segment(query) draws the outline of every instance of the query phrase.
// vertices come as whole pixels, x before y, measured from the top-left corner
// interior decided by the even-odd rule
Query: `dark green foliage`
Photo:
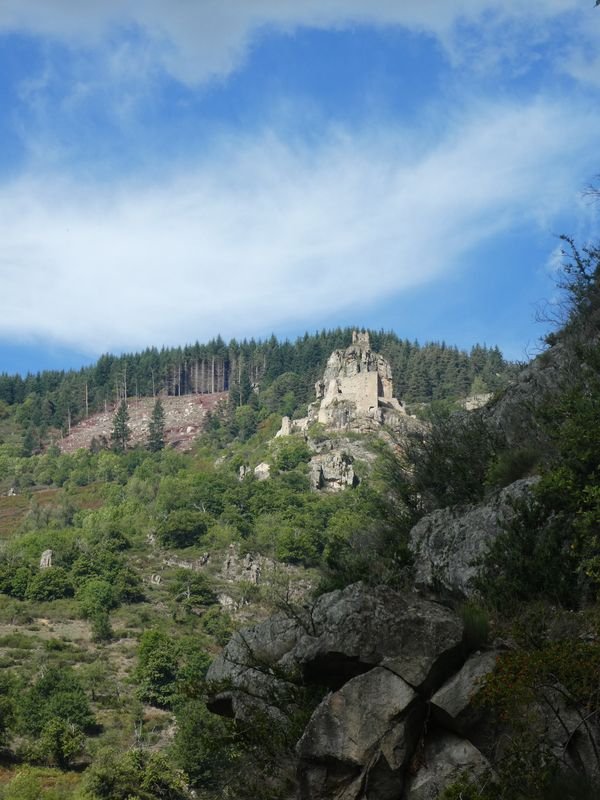
[[[90,615],[92,640],[97,643],[107,642],[111,640],[113,636],[113,632],[108,611],[96,610]]]
[[[113,419],[113,427],[111,433],[111,439],[114,449],[118,452],[125,452],[131,435],[131,431],[129,425],[129,414],[126,400],[122,400]]]
[[[28,566],[22,565],[17,567],[13,564],[6,562],[0,565],[0,592],[21,600],[25,598],[28,586],[33,577],[33,569]]]
[[[291,416],[298,404],[298,400],[299,396],[305,396],[302,387],[302,380],[299,375],[293,372],[287,372],[274,379],[270,386],[261,394],[261,403],[271,412],[275,412],[279,416]]]
[[[52,718],[45,723],[37,738],[28,750],[28,757],[30,761],[37,762],[59,767],[63,769],[67,768],[75,757],[81,754],[84,748],[85,738],[81,729],[77,724],[58,718]]]
[[[484,647],[488,643],[490,636],[490,618],[488,612],[481,606],[473,602],[462,604],[457,610],[463,622],[464,628],[464,634],[463,638],[464,644],[469,652],[478,650]]]
[[[181,509],[170,512],[166,519],[157,526],[157,535],[162,545],[166,547],[188,547],[198,542],[207,530],[207,518],[205,513],[185,509]]]
[[[163,404],[158,398],[154,406],[148,428],[148,449],[152,452],[158,452],[164,448],[165,424],[165,416]]]
[[[49,721],[58,720],[75,725],[83,731],[91,727],[95,721],[85,694],[75,672],[68,667],[60,668],[50,667],[22,697],[19,706],[20,724],[24,732],[33,735],[39,735]]]
[[[137,602],[143,599],[143,590],[139,576],[129,567],[121,554],[100,546],[78,556],[71,567],[70,575],[79,593],[89,581],[98,580],[105,584],[109,584],[111,588],[111,606],[115,607],[116,601],[129,602]],[[100,595],[104,597],[104,592]]]
[[[184,700],[201,696],[205,687],[205,678],[212,659],[206,652],[199,647],[195,637],[188,637],[180,641],[180,659],[178,667],[176,688],[177,698],[174,705],[180,704],[182,697]]]
[[[483,497],[486,487],[485,480],[490,464],[504,448],[504,440],[500,433],[488,425],[481,416],[463,412],[454,414],[441,414],[434,417],[429,430],[425,431],[421,437],[413,439],[409,452],[409,458],[413,466],[413,483],[426,510],[435,508],[475,502]]]
[[[0,673],[0,746],[4,744],[6,738],[9,731],[15,724],[17,712],[17,682],[14,675],[4,669]]]
[[[598,668],[600,649],[597,641],[584,641],[571,614],[571,630],[563,627],[558,639],[539,631],[538,641],[500,654],[494,672],[485,679],[477,701],[494,714],[498,720],[510,730],[501,759],[496,766],[500,781],[491,797],[500,800],[539,800],[596,797],[592,785],[580,774],[566,770],[560,752],[549,747],[546,715],[551,714],[558,725],[568,728],[570,715],[576,712],[581,718],[577,736],[587,742],[595,756],[595,762],[587,764],[588,772],[596,772],[600,766],[600,755],[596,752],[592,738],[600,715],[600,697],[598,683]]]
[[[565,530],[560,520],[548,518],[546,510],[537,500],[517,502],[514,507],[514,516],[504,524],[504,530],[492,544],[486,557],[476,585],[491,606],[506,613],[516,613],[523,602],[543,597],[570,607],[576,602],[577,574],[577,562],[565,538]]]
[[[83,418],[87,411],[99,411],[114,398],[114,385],[122,386],[125,374],[130,385],[136,385],[141,396],[155,396],[159,390],[171,395],[230,390],[232,407],[252,406],[259,400],[269,412],[291,415],[301,405],[314,400],[314,383],[321,375],[332,350],[346,347],[351,343],[352,329],[346,328],[305,335],[292,343],[271,338],[265,341],[230,342],[227,346],[219,336],[206,344],[161,350],[149,349],[139,354],[103,355],[95,365],[76,372],[47,371],[25,377],[0,374],[0,403],[19,407],[18,422],[28,434],[27,452],[33,452],[49,427],[65,429]],[[513,368],[502,359],[499,349],[474,346],[469,354],[442,343],[419,344],[398,338],[393,332],[371,331],[372,347],[391,361],[398,396],[412,403],[464,396],[478,378],[477,387],[494,391],[504,386]],[[249,434],[248,420],[239,420],[242,438]],[[260,383],[260,397],[252,390],[255,383]],[[118,448],[128,444],[119,436]]]
[[[275,450],[274,465],[276,469],[283,471],[288,471],[296,468],[299,464],[307,462],[310,460],[312,454],[303,438],[295,437],[286,437],[279,440]]]
[[[230,639],[234,629],[232,620],[230,615],[217,606],[213,606],[204,613],[201,619],[203,629],[214,638],[219,645],[225,646]]]
[[[541,456],[539,449],[533,447],[510,448],[500,452],[490,464],[487,471],[486,481],[489,486],[496,488],[501,488],[509,485],[515,481],[533,474],[540,462]]]
[[[187,800],[190,796],[187,790],[184,776],[171,766],[170,760],[161,754],[142,750],[133,750],[123,754],[111,751],[102,752],[85,775],[83,786],[85,800]]]
[[[158,630],[149,630],[142,635],[138,652],[138,662],[135,674],[138,696],[144,701],[160,707],[170,707],[174,701],[181,654],[178,646],[172,638]]]
[[[209,712],[202,700],[194,700],[186,703],[177,710],[177,730],[174,743],[173,752],[176,764],[185,771],[190,780],[192,786],[211,790],[218,789],[236,761],[237,754],[235,744],[235,728],[233,723]]]
[[[29,581],[26,592],[27,599],[39,601],[47,601],[72,596],[74,592],[72,583],[68,572],[63,568],[59,566],[53,566],[40,571]]]
[[[197,606],[208,606],[217,603],[217,596],[211,588],[207,579],[204,575],[195,573],[190,570],[180,569],[168,589],[176,602],[190,608]]]

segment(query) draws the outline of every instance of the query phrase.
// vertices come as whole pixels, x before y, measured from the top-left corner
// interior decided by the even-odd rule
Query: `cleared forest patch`
[[[189,450],[193,442],[203,431],[206,414],[215,408],[218,403],[229,397],[227,392],[210,394],[190,394],[179,396],[160,397],[165,413],[165,444],[183,451]],[[88,449],[94,440],[100,445],[110,445],[110,439],[113,426],[113,420],[116,409],[111,409],[107,411],[91,415],[73,427],[68,435],[56,442],[61,451],[71,453],[81,448]],[[129,424],[132,434],[130,442],[131,446],[142,445],[148,440],[148,426],[156,398],[143,398],[130,398],[128,402]]]

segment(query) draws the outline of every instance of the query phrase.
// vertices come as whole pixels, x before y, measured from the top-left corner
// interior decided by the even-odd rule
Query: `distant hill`
[[[13,407],[15,418],[24,431],[30,431],[36,439],[43,438],[50,428],[65,434],[79,422],[96,414],[105,413],[124,397],[134,399],[157,396],[175,397],[229,392],[235,405],[241,405],[257,394],[270,410],[288,413],[313,399],[315,382],[322,373],[329,354],[335,349],[347,347],[351,342],[352,328],[338,329],[302,336],[294,342],[275,339],[232,341],[227,344],[219,337],[208,342],[178,348],[148,349],[139,353],[101,356],[95,364],[77,371],[46,371],[21,377],[4,373],[0,375],[0,403]],[[516,366],[505,360],[498,348],[475,345],[469,352],[441,343],[420,343],[399,338],[394,332],[369,331],[373,348],[390,360],[397,397],[410,403],[462,398],[473,392],[494,391],[504,387]]]

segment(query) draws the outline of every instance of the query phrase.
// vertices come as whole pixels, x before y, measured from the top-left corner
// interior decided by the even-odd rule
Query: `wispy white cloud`
[[[42,337],[95,353],[113,349],[180,342],[209,336],[220,330],[226,337],[263,329],[324,322],[329,315],[361,308],[459,269],[475,247],[525,221],[544,224],[569,205],[590,170],[589,158],[600,133],[599,117],[571,103],[554,106],[540,102],[529,106],[477,107],[449,122],[444,138],[427,148],[415,148],[400,129],[371,135],[330,134],[317,151],[289,146],[274,133],[232,140],[158,184],[144,179],[104,189],[50,176],[28,175],[0,188],[0,337]]]
[[[145,43],[152,42],[152,58],[178,79],[191,83],[200,82],[211,76],[226,75],[242,64],[252,42],[265,29],[292,31],[300,27],[345,28],[361,24],[380,26],[400,26],[436,37],[456,56],[471,52],[479,57],[484,48],[497,61],[508,55],[514,46],[516,25],[529,44],[543,34],[544,26],[561,17],[569,27],[577,27],[580,36],[592,22],[593,9],[582,9],[580,0],[417,0],[245,0],[204,0],[195,4],[184,0],[107,0],[83,3],[73,0],[4,0],[0,6],[0,30],[16,30],[57,38],[77,46],[98,44],[110,33],[113,48],[116,29],[133,28],[144,35]],[[470,43],[460,36],[460,48],[456,44],[456,30],[471,27]]]

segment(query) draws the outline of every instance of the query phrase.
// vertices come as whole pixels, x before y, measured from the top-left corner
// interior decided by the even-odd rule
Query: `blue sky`
[[[559,233],[569,233],[582,243],[595,236],[600,209],[582,197],[581,191],[600,171],[600,10],[589,0],[216,0],[3,0],[0,6],[0,372],[79,366],[106,352],[179,344],[213,337],[291,336],[338,324],[393,329],[402,337],[444,341],[467,348],[478,341],[499,345],[508,357],[522,360],[535,353],[543,329],[535,320],[536,305],[553,297]]]

